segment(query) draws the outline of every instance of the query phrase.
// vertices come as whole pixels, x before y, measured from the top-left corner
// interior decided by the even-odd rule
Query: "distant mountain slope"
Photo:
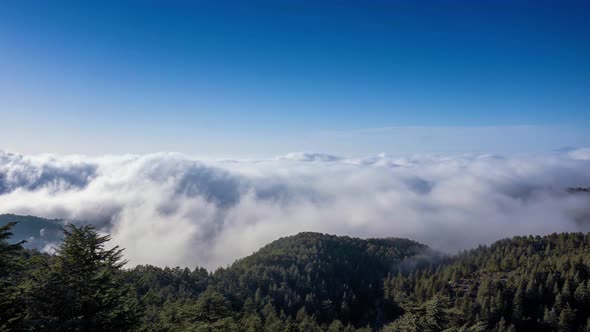
[[[572,187],[567,189],[567,192],[572,194],[581,193],[590,193],[590,187]]]
[[[513,329],[520,331],[590,331],[590,233],[562,233],[545,236],[522,236],[498,241],[488,247],[484,246],[466,252],[439,266],[436,270],[420,269],[407,276],[398,275],[387,278],[384,283],[386,299],[401,303],[407,302],[416,305],[430,305],[433,298],[438,297],[436,303],[441,312],[461,312],[440,325],[483,327],[487,330],[506,331]],[[420,316],[415,313],[410,313],[391,329],[404,330],[403,326],[420,326]]]
[[[63,220],[55,219],[48,219],[32,216],[25,216],[10,214],[0,214],[0,226],[15,221],[19,223],[12,229],[13,237],[9,240],[12,242],[18,242],[22,240],[26,240],[24,247],[31,249],[37,249],[42,250],[46,245],[60,241],[63,236],[61,228],[64,224]]]

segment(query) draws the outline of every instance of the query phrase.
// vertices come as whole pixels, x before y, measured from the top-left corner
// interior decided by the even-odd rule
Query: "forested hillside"
[[[382,281],[387,275],[407,265],[428,264],[426,258],[436,257],[423,245],[406,239],[371,239],[367,240],[314,233],[302,233],[297,235],[280,239],[264,247],[254,254],[238,261],[228,268],[218,270],[211,274],[201,268],[193,271],[186,269],[162,269],[151,266],[139,266],[128,271],[129,282],[137,287],[138,300],[147,307],[149,324],[176,328],[171,322],[180,322],[182,331],[188,328],[182,318],[173,317],[176,313],[194,310],[197,295],[208,287],[224,297],[226,310],[242,314],[241,323],[250,326],[253,332],[266,325],[276,326],[268,331],[284,326],[288,318],[296,319],[298,323],[290,323],[295,327],[304,320],[309,324],[329,324],[335,320],[357,326],[381,323],[385,317],[391,316],[389,310],[384,310]],[[170,309],[164,312],[160,310],[163,305]],[[195,318],[191,317],[187,320],[192,323]]]
[[[63,220],[42,218],[33,216],[23,216],[11,214],[0,214],[0,226],[18,220],[18,223],[11,229],[12,235],[11,240],[17,242],[23,240],[27,240],[24,244],[25,248],[42,250],[46,245],[60,241],[64,237],[61,228],[64,224]]]
[[[408,312],[392,325],[392,330],[425,330],[423,310],[436,306],[437,324],[440,328],[463,325],[483,327],[490,330],[501,331],[519,330],[524,331],[590,331],[590,234],[554,234],[543,237],[536,236],[520,237],[498,241],[489,247],[482,247],[463,253],[447,264],[418,270],[408,275],[389,276],[384,282],[385,296],[390,301],[402,304]]]
[[[109,236],[101,236],[91,227],[68,226],[64,240],[54,256],[24,249],[10,240],[13,223],[0,228],[0,331],[298,331],[590,331],[590,234],[555,234],[543,237],[519,237],[504,240],[450,257],[437,254],[424,245],[405,239],[362,239],[312,233],[304,233],[279,239],[226,268],[210,272],[202,268],[164,268],[152,266],[125,267],[124,251],[117,247],[108,250]]]

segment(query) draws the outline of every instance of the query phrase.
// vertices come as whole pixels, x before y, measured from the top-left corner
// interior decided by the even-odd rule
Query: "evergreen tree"
[[[298,332],[298,326],[296,322],[294,322],[291,316],[288,316],[286,320],[285,320],[283,332]]]
[[[122,250],[117,246],[111,249],[105,249],[106,243],[110,240],[110,236],[100,236],[92,226],[77,227],[70,224],[69,229],[64,229],[65,237],[56,254],[54,263],[39,273],[29,294],[32,302],[28,309],[31,328],[35,330],[68,331],[128,331],[138,323],[138,311],[136,303],[130,295],[130,288],[123,283],[121,269],[125,263],[122,257]]]
[[[576,317],[576,312],[570,308],[569,304],[566,304],[565,308],[561,310],[559,317],[559,322],[558,326],[560,332],[567,332],[574,331],[574,329],[573,324]]]
[[[7,241],[12,235],[11,229],[17,222],[12,222],[0,227],[0,331],[9,331],[18,329],[21,325],[24,317],[24,305],[21,293],[18,287],[19,278],[23,268],[21,259],[16,255],[22,248],[22,242],[10,245]]]
[[[327,332],[339,332],[343,330],[344,329],[344,325],[338,320],[334,320],[328,327]]]
[[[298,328],[299,328],[299,332],[322,332],[322,330],[313,317],[307,316],[300,322]]]
[[[258,332],[262,331],[263,327],[262,321],[259,316],[255,313],[251,313],[244,316],[241,321],[240,326],[241,324],[241,330],[245,332]]]
[[[198,297],[195,307],[195,320],[203,322],[212,323],[227,317],[230,315],[230,303],[225,299],[221,293],[210,287]]]
[[[512,304],[512,321],[515,322],[522,320],[524,312],[524,292],[522,286],[523,285],[519,285],[514,296]]]
[[[211,324],[210,323],[210,328],[207,332],[211,331],[212,332],[239,332],[240,330],[238,325],[235,321],[233,317],[227,317],[222,319],[221,319]]]
[[[267,303],[262,310],[262,314],[266,316],[265,317],[264,331],[269,332],[282,331],[284,328],[283,323],[278,316],[274,307],[271,303]]]

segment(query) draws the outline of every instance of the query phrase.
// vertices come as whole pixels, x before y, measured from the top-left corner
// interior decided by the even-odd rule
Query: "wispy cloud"
[[[345,150],[365,151],[370,148],[384,151],[400,153],[416,152],[425,153],[470,153],[491,151],[497,153],[524,153],[550,151],[567,146],[585,146],[590,144],[590,136],[584,128],[570,126],[521,124],[523,125],[451,126],[391,126],[331,131],[323,132],[320,136],[322,141],[337,149],[342,148],[342,144],[347,145]]]

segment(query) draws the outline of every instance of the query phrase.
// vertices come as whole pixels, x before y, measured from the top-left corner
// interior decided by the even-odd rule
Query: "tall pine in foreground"
[[[22,322],[24,313],[21,293],[18,287],[19,280],[22,272],[22,259],[17,254],[22,248],[21,246],[22,242],[15,244],[10,244],[6,241],[12,236],[11,228],[17,223],[11,222],[4,226],[0,227],[0,331],[9,331],[18,329]]]
[[[122,268],[125,262],[122,258],[122,250],[117,246],[111,249],[105,249],[106,243],[110,240],[110,236],[102,236],[91,226],[78,227],[71,225],[64,230],[65,238],[57,251],[53,263],[37,271],[33,278],[33,283],[30,290],[29,323],[33,330],[52,331],[128,331],[135,326],[138,318],[136,301],[130,296],[130,288],[122,282]]]

